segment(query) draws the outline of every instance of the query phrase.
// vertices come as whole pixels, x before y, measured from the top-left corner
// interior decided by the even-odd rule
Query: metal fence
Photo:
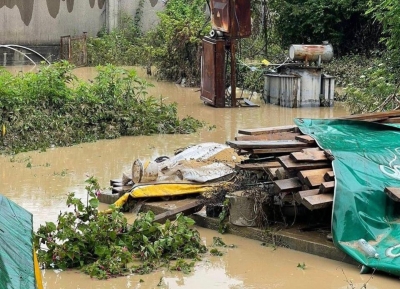
[[[62,36],[60,42],[60,59],[66,60],[78,67],[87,65],[87,36],[85,31],[82,36]]]

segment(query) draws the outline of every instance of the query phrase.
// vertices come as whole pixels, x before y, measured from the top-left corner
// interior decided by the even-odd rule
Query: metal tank
[[[314,45],[292,44],[289,49],[289,58],[294,61],[298,61],[313,62],[319,61],[328,62],[332,60],[333,56],[333,48],[331,44]]]

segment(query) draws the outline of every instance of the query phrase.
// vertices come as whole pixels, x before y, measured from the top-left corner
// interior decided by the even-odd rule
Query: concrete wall
[[[50,45],[59,44],[60,36],[67,35],[79,35],[85,31],[91,36],[97,33],[105,22],[105,12],[106,0],[0,0],[0,31],[0,40],[1,44],[16,44],[33,46],[34,45]]]
[[[100,29],[105,25],[111,29],[115,29],[118,23],[121,10],[127,14],[133,16],[138,6],[139,0],[0,0],[0,44],[15,44],[32,46],[41,45],[58,45],[60,40],[60,36],[69,35],[79,35],[83,32],[87,32],[89,36],[95,36]],[[156,12],[162,10],[164,6],[163,2],[158,0],[145,0],[142,26],[143,30],[147,30],[154,26],[157,22]]]

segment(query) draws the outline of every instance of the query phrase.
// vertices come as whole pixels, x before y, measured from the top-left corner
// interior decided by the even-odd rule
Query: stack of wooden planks
[[[314,139],[310,136],[301,134],[297,126],[285,126],[266,128],[243,130],[239,130],[240,136],[236,137],[234,141],[227,141],[228,145],[236,149],[242,154],[250,154],[252,158],[271,159],[266,161],[242,164],[237,165],[237,169],[252,170],[264,170],[273,182],[273,190],[275,194],[279,194],[289,201],[291,199],[311,210],[319,209],[328,207],[333,203],[334,181],[334,176],[331,163],[332,156],[318,147]]]
[[[237,165],[238,170],[264,170],[273,183],[274,193],[284,195],[287,200],[291,195],[294,201],[303,205],[310,210],[314,210],[328,207],[332,205],[335,182],[334,174],[331,162],[333,158],[330,151],[320,149],[312,137],[301,133],[296,125],[291,125],[284,126],[249,129],[240,129],[237,136],[234,141],[227,141],[228,145],[238,150],[239,154],[248,155],[254,159],[266,160],[267,161],[254,162]],[[393,111],[355,115],[340,118],[364,121],[382,123],[400,123],[400,110],[393,110]],[[394,194],[392,189],[388,188],[386,193],[394,199],[398,196],[400,200],[400,192],[396,191]]]

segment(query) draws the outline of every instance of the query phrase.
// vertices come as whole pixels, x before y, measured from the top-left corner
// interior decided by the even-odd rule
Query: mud
[[[252,101],[260,104],[260,108],[231,108],[217,109],[203,104],[199,98],[198,88],[183,88],[174,84],[156,81],[152,78],[148,78],[156,85],[148,91],[155,96],[162,96],[168,102],[178,102],[178,110],[181,117],[188,115],[207,121],[210,126],[216,125],[215,129],[204,129],[195,134],[187,135],[162,135],[120,138],[116,140],[105,140],[63,148],[54,147],[44,152],[32,152],[19,154],[13,157],[0,155],[0,192],[33,213],[35,229],[46,221],[55,221],[60,211],[65,209],[65,200],[68,192],[74,192],[82,198],[86,198],[84,181],[88,175],[95,175],[103,187],[108,187],[110,179],[121,178],[122,172],[131,170],[132,162],[136,159],[153,159],[162,155],[172,155],[175,149],[203,142],[213,141],[223,143],[229,139],[233,139],[239,129],[292,124],[293,117],[306,117],[325,118],[346,115],[346,110],[338,104],[332,108],[311,108],[293,109],[265,104],[254,96]],[[166,270],[160,270],[149,275],[121,277],[105,281],[98,281],[76,271],[61,272],[50,270],[43,271],[45,289],[138,288],[285,288],[289,289],[332,288],[350,288],[349,281],[358,289],[369,279],[370,275],[360,275],[358,267],[283,248],[263,247],[259,242],[230,235],[220,235],[215,231],[199,228],[202,237],[207,244],[211,245],[213,236],[221,236],[226,244],[235,244],[237,248],[223,250],[227,252],[221,257],[206,256],[202,261],[197,263],[193,273],[186,275]],[[393,277],[376,274],[366,288],[374,289],[398,288],[399,280]],[[94,77],[94,68],[80,68],[75,71],[81,78],[90,79]],[[297,267],[299,263],[306,265],[304,270]],[[140,71],[141,75],[145,77],[145,71]],[[157,285],[162,277],[161,287]]]

